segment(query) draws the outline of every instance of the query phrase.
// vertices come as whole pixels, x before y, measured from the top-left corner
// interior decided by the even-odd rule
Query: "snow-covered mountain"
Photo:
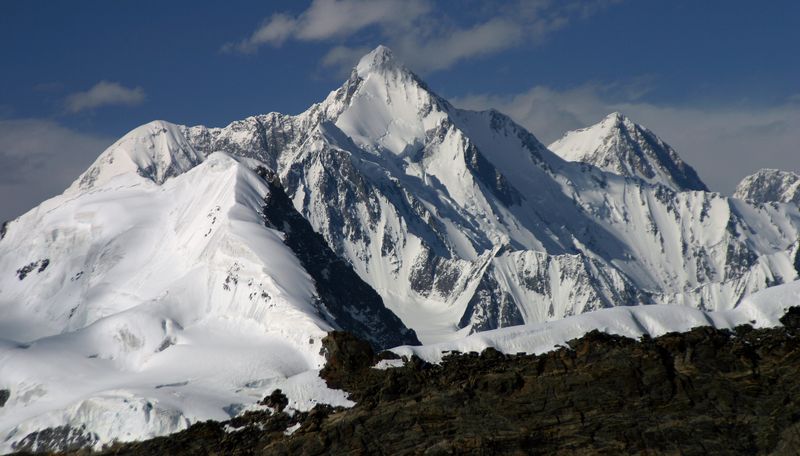
[[[324,365],[320,340],[333,328],[347,329],[381,348],[416,342],[416,337],[383,304],[379,296],[333,253],[293,206],[281,188],[260,164],[219,152],[203,157],[186,141],[179,128],[165,122],[153,122],[136,129],[110,147],[62,196],[54,197],[6,226],[0,247],[0,323],[0,388],[11,392],[0,410],[0,440],[5,448],[42,448],[71,441],[92,444],[151,437],[178,430],[199,419],[225,419],[277,387],[285,389],[297,408],[311,408],[318,399],[347,405],[342,393],[328,390],[314,372]]]
[[[229,417],[278,386],[286,392],[294,408],[309,408],[315,401],[348,404],[342,393],[326,389],[314,372],[323,364],[319,340],[331,328],[348,329],[379,347],[434,342],[448,342],[476,332],[520,324],[532,325],[616,306],[665,303],[676,322],[687,306],[701,312],[732,309],[752,292],[798,278],[800,211],[794,204],[755,205],[704,191],[677,191],[690,185],[653,185],[639,175],[619,175],[588,163],[566,161],[546,148],[533,135],[499,112],[457,110],[394,58],[390,50],[380,47],[363,57],[346,82],[322,101],[296,116],[273,113],[250,117],[219,129],[154,122],[135,129],[111,147],[64,193],[4,225],[0,236],[0,388],[12,391],[0,414],[0,437],[5,445],[76,441],[97,445],[116,439],[130,440],[175,431],[196,420]],[[655,136],[635,126],[624,126],[629,135],[654,146],[663,146]],[[608,319],[588,317],[575,327],[604,327]]]
[[[604,307],[644,303],[674,303],[709,309],[730,307],[755,290],[796,278],[798,210],[791,206],[762,207],[703,191],[678,192],[667,186],[649,185],[638,178],[610,173],[588,164],[562,160],[509,118],[495,111],[473,112],[454,108],[393,57],[390,50],[381,46],[363,58],[344,85],[297,117],[275,113],[247,118],[223,128],[179,127],[176,141],[185,152],[175,157],[157,152],[162,145],[154,144],[128,162],[107,157],[104,166],[93,165],[70,191],[84,190],[128,169],[159,182],[182,173],[217,151],[258,163],[278,175],[293,204],[338,255],[380,294],[387,306],[427,342],[471,332],[522,323],[551,320]],[[653,134],[618,116],[611,116],[600,130],[613,132],[610,143],[618,145],[614,135],[640,139],[635,150],[653,152],[642,145],[663,145]],[[683,162],[665,146],[673,165]]]
[[[653,186],[638,178],[610,173],[589,164],[563,160],[508,117],[496,111],[473,112],[454,108],[393,57],[389,50],[381,46],[363,58],[344,85],[297,117],[272,113],[249,118],[222,128],[191,127],[183,130],[189,142],[204,155],[216,151],[258,159],[277,172],[296,208],[380,295],[388,307],[428,343],[491,328],[556,319],[605,307],[646,303],[682,304],[705,309],[730,308],[753,291],[794,279],[799,215],[796,207],[756,207],[704,191],[679,192],[667,186]],[[671,165],[683,164],[674,152],[649,132],[625,120],[611,118],[608,131],[625,131],[628,138],[638,138],[636,152],[668,153]],[[680,187],[704,187],[685,164],[682,174],[691,184],[682,181]]]
[[[783,203],[800,204],[800,175],[792,172],[770,169],[762,169],[757,172],[744,178],[737,186],[733,197],[757,203],[765,203],[774,202]]]
[[[589,127],[568,132],[560,139],[549,145],[550,149],[566,160],[588,163],[607,171],[625,176],[638,177],[652,184],[658,183],[667,186],[676,191],[686,191],[690,190],[709,191],[694,169],[680,158],[674,149],[646,128],[632,121],[618,112],[614,112],[598,123]]]

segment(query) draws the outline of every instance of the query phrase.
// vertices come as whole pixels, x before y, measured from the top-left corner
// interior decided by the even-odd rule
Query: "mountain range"
[[[573,131],[546,148],[534,135],[499,111],[463,111],[439,96],[382,45],[363,57],[343,85],[299,115],[267,113],[215,128],[157,121],[138,127],[108,148],[65,192],[2,226],[0,239],[0,391],[8,391],[0,409],[0,435],[5,449],[55,449],[146,438],[183,429],[193,421],[233,417],[279,386],[295,409],[308,410],[314,403],[351,404],[341,391],[329,389],[315,374],[324,364],[320,341],[332,329],[348,330],[380,349],[407,346],[396,351],[436,359],[442,351],[485,341],[501,346],[510,334],[530,341],[506,347],[539,351],[578,331],[610,327],[633,334],[663,332],[705,322],[723,327],[748,321],[776,325],[779,305],[746,299],[760,290],[794,281],[800,272],[800,212],[793,195],[798,180],[783,175],[747,178],[732,199],[709,191],[694,169],[653,132],[616,112],[590,128]],[[636,310],[605,309],[648,304]],[[781,287],[795,297],[793,285]]]

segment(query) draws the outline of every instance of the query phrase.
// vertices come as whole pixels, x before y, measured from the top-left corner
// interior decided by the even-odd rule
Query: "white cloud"
[[[507,96],[475,95],[453,100],[454,104],[471,109],[483,109],[494,108],[506,113],[530,130],[546,144],[558,138],[567,130],[584,127],[597,122],[610,112],[619,111],[652,130],[675,148],[684,159],[696,168],[701,177],[711,189],[729,194],[742,177],[764,167],[800,171],[800,105],[790,99],[783,103],[771,106],[751,106],[735,105],[701,106],[659,104],[643,101],[634,96],[638,91],[625,94],[616,86],[590,84],[566,90],[556,90],[547,87],[537,86],[518,94]]]
[[[116,82],[100,81],[87,91],[74,93],[68,96],[65,101],[67,111],[74,113],[86,110],[91,110],[102,106],[121,105],[132,106],[140,104],[144,101],[145,95],[144,91],[141,87],[127,88]]]
[[[45,199],[60,193],[69,186],[72,181],[83,172],[106,147],[112,143],[112,139],[77,132],[49,120],[33,119],[9,119],[0,121],[0,196],[0,222],[19,216]]]
[[[301,40],[323,40],[336,37],[348,36],[369,26],[378,25],[385,27],[394,27],[406,25],[429,10],[430,6],[427,2],[420,0],[315,0],[310,7],[301,17],[296,37]]]
[[[323,67],[333,67],[336,71],[337,76],[343,77],[346,76],[358,60],[363,56],[370,51],[370,47],[362,46],[352,48],[345,46],[335,46],[326,53],[321,62]]]
[[[227,43],[222,49],[228,51],[235,50],[247,53],[255,52],[261,45],[269,44],[275,46],[280,46],[289,38],[305,41],[324,40],[349,36],[367,27],[378,25],[389,28],[404,26],[429,10],[429,4],[422,0],[314,0],[308,9],[295,18],[283,13],[274,14],[246,39],[238,43]]]
[[[426,39],[417,34],[408,34],[397,39],[393,47],[410,67],[423,71],[433,71],[448,68],[462,60],[489,54],[506,49],[522,41],[525,35],[525,28],[518,23],[504,18],[495,18],[486,22],[467,28],[455,29],[444,35]]]
[[[606,114],[613,111],[600,95],[605,91],[603,87],[596,85],[586,85],[568,90],[559,91],[543,86],[536,86],[524,92],[506,96],[500,96],[487,94],[471,95],[450,100],[456,105],[468,109],[480,110],[494,108],[509,115],[534,133],[546,144],[558,139],[565,131],[586,126],[600,120]]]
[[[379,44],[387,44],[412,68],[421,72],[442,70],[466,59],[488,55],[525,43],[536,44],[575,18],[583,18],[619,0],[521,0],[500,5],[482,0],[460,3],[460,7],[473,11],[468,17],[481,19],[473,23],[458,23],[429,0],[314,0],[310,7],[295,17],[280,13],[272,16],[247,38],[237,43],[227,43],[222,50],[253,53],[262,45],[280,46],[289,39],[300,41],[331,41],[335,45],[323,58],[322,65],[328,67],[350,68],[361,54],[356,53]],[[370,27],[375,27],[376,34],[357,37],[357,33]]]
[[[260,45],[271,44],[275,46],[280,46],[294,33],[297,27],[297,20],[285,14],[279,13],[264,21],[262,25],[248,38],[238,43],[228,43],[223,46],[223,51],[231,51],[235,50],[245,53],[251,53],[256,51]]]

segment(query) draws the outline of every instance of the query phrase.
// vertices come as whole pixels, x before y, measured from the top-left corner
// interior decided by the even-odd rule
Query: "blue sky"
[[[658,133],[695,167],[713,190],[729,193],[741,177],[763,166],[800,171],[800,57],[800,3],[791,1],[577,0],[482,1],[318,0],[311,2],[88,1],[58,2],[10,0],[0,4],[0,189],[0,219],[12,218],[66,187],[111,141],[138,125],[157,118],[179,123],[220,126],[249,115],[273,111],[298,113],[339,85],[358,56],[379,44],[386,44],[439,93],[466,108],[494,107],[506,112],[547,143],[565,131],[594,123],[610,111],[619,110]]]

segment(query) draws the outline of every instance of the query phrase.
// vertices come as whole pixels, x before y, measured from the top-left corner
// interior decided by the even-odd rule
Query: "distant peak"
[[[767,168],[764,168],[751,175],[746,176],[737,186],[733,197],[758,203],[778,202],[800,204],[800,175],[793,172]]]
[[[379,45],[373,50],[362,57],[356,67],[356,71],[362,76],[370,72],[398,68],[396,67],[402,66],[397,62],[391,49],[383,45]]]
[[[651,184],[660,183],[677,191],[694,190],[708,190],[694,169],[683,161],[674,149],[646,128],[634,122],[620,112],[612,112],[598,123],[586,128],[568,132],[560,139],[550,145],[550,149],[566,160],[590,163],[606,171],[625,176],[638,177]]]

